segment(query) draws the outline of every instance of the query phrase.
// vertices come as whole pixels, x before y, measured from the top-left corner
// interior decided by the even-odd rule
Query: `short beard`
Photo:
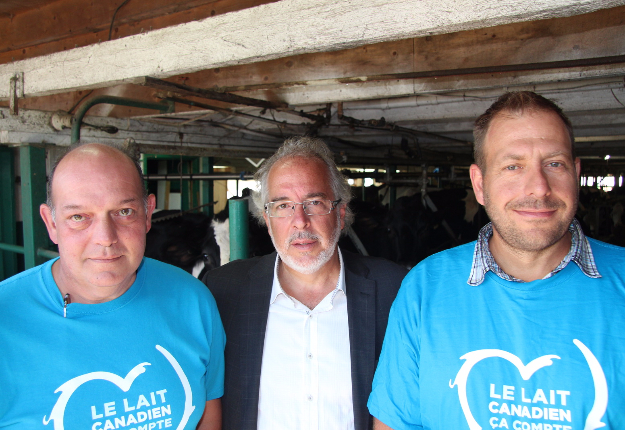
[[[290,268],[300,273],[307,275],[315,273],[323,267],[331,259],[334,254],[341,232],[340,222],[338,222],[336,228],[329,239],[327,248],[322,250],[312,261],[301,263],[296,259],[286,253],[286,251],[294,240],[304,239],[319,240],[319,236],[313,234],[307,231],[300,231],[295,233],[285,240],[282,248],[278,247],[272,233],[270,236],[276,250],[282,262]],[[270,229],[271,233],[271,227],[269,223]]]
[[[523,252],[538,252],[546,249],[553,245],[563,238],[568,230],[575,213],[571,214],[571,218],[567,220],[562,220],[549,230],[544,230],[540,222],[536,222],[536,230],[530,232],[519,229],[504,217],[499,218],[498,213],[492,213],[489,207],[488,195],[486,195],[485,204],[486,211],[491,220],[494,229],[508,246]],[[521,200],[508,203],[505,208],[507,210],[540,209],[548,209],[557,210],[566,208],[565,203],[559,200],[553,200],[548,198],[541,200],[527,197]],[[577,208],[577,200],[573,206]]]

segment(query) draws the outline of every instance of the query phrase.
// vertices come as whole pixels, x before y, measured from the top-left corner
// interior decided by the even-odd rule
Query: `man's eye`
[[[506,170],[516,170],[520,167],[516,165],[511,165],[506,167]]]
[[[549,167],[558,168],[558,167],[562,167],[563,165],[563,163],[557,162],[552,162],[548,164]]]
[[[79,222],[84,220],[84,217],[82,215],[74,214],[76,215],[72,215],[70,218],[72,221]]]
[[[130,208],[124,208],[119,211],[119,214],[122,216],[129,216],[133,214],[134,212],[134,210]]]
[[[277,204],[276,209],[281,210],[283,210],[291,207],[291,205],[287,202],[285,203]]]
[[[323,203],[319,200],[308,200],[310,201],[306,201],[306,205],[309,206],[317,206]]]

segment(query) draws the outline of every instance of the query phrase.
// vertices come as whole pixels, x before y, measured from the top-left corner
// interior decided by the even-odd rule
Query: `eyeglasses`
[[[293,215],[295,210],[295,205],[302,205],[303,207],[304,213],[310,216],[319,215],[326,215],[336,208],[336,206],[342,201],[339,199],[334,201],[330,200],[321,200],[316,199],[312,200],[305,200],[301,203],[290,201],[285,201],[269,202],[265,204],[265,212],[271,217],[289,217]]]

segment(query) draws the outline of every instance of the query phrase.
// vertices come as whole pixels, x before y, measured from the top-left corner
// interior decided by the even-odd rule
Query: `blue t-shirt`
[[[29,270],[0,283],[0,428],[74,430],[195,428],[204,410],[205,402],[222,396],[224,367],[223,356],[225,337],[214,299],[207,288],[199,281],[180,269],[145,257],[138,270],[135,282],[123,295],[111,301],[99,304],[68,304],[64,318],[63,299],[52,276],[51,267],[55,260]]]
[[[467,285],[475,243],[464,245],[432,256],[413,269],[405,279],[391,310],[389,322],[368,405],[372,415],[395,430],[408,429],[474,430],[481,429],[550,430],[588,430],[600,428],[625,429],[625,249],[589,239],[601,278],[589,279],[573,261],[551,278],[525,283],[505,281],[489,271],[481,286]]]

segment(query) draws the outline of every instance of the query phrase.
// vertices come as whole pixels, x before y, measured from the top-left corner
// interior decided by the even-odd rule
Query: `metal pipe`
[[[14,252],[20,254],[24,254],[25,252],[25,247],[23,246],[11,244],[3,243],[0,242],[0,250],[9,251]]]
[[[59,257],[59,253],[57,252],[41,248],[38,248],[36,254],[37,252],[37,255],[45,258],[52,259],[58,257]]]
[[[11,244],[3,243],[0,242],[0,250],[13,252],[20,254],[25,254],[25,247],[23,246]],[[60,253],[42,248],[38,248],[36,251],[37,255],[42,257],[52,259],[58,257]]]
[[[249,256],[249,227],[248,218],[249,214],[248,207],[248,199],[239,199],[229,201],[229,217],[230,251],[230,261],[241,259],[247,259]]]
[[[77,142],[80,138],[80,128],[84,117],[87,111],[96,104],[109,104],[157,110],[163,113],[170,113],[174,111],[174,102],[151,102],[143,101],[120,97],[105,95],[99,95],[88,100],[80,106],[74,116],[74,120],[72,125],[71,142],[72,144]]]
[[[264,109],[272,109],[306,118],[316,122],[324,122],[325,118],[323,116],[315,115],[289,108],[288,104],[281,102],[274,102],[250,98],[229,93],[188,86],[183,84],[179,84],[150,77],[143,77],[139,84],[162,90],[193,97],[199,97],[211,100],[215,100],[233,104],[237,104],[258,107]]]

